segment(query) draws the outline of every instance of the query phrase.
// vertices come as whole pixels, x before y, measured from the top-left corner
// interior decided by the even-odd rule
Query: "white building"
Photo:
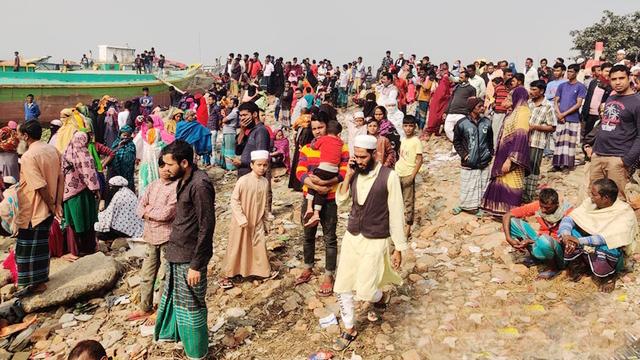
[[[97,63],[114,63],[116,62],[122,64],[132,64],[135,59],[135,49],[127,47],[120,46],[102,45],[98,45],[98,56]]]

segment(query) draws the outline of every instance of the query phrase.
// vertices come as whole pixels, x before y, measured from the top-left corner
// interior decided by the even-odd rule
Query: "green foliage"
[[[606,9],[600,21],[581,30],[573,30],[569,33],[572,37],[574,46],[573,49],[579,51],[581,56],[588,58],[593,57],[595,44],[598,40],[604,42],[604,55],[609,59],[614,59],[616,52],[620,49],[624,49],[629,53],[636,54],[640,53],[640,11],[624,15],[617,15]]]

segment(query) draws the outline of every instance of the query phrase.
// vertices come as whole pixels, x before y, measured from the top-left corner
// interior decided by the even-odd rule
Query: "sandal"
[[[126,319],[128,321],[135,321],[147,319],[153,314],[149,313],[148,313],[140,311],[135,311],[127,316]]]
[[[275,271],[271,271],[270,276],[269,275],[268,279],[272,280],[276,278],[279,274],[279,271],[277,270],[273,270]]]
[[[479,219],[484,217],[485,216],[485,212],[483,210],[479,209],[476,213],[475,216]]]
[[[302,284],[307,283],[312,279],[313,275],[313,273],[311,269],[305,269],[301,275],[296,279],[295,284],[296,286]]]
[[[373,310],[369,310],[367,313],[367,319],[371,322],[376,322],[380,320],[380,316],[377,311]]]
[[[458,215],[464,211],[459,207],[458,206],[456,207],[451,210],[451,214],[454,215]]]
[[[233,282],[228,278],[223,278],[218,281],[219,286],[224,290],[227,290],[233,288],[234,286]]]
[[[348,333],[344,331],[339,335],[341,336],[334,341],[333,349],[337,351],[342,351],[346,349],[356,338],[358,334],[357,332],[353,335]]]
[[[317,295],[321,297],[327,297],[332,295],[333,293],[333,281],[328,282],[324,281],[320,286],[319,290],[317,291]]]

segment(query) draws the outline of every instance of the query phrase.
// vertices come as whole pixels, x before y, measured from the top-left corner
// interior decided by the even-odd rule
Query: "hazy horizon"
[[[339,65],[361,56],[367,64],[377,68],[386,50],[391,50],[394,58],[403,50],[406,58],[414,52],[419,58],[426,54],[435,62],[461,60],[466,64],[477,58],[492,60],[507,59],[521,67],[526,57],[537,59],[575,56],[569,32],[599,21],[605,9],[624,14],[637,10],[637,3],[621,0],[597,3],[568,0],[555,3],[550,8],[538,11],[538,6],[522,2],[491,0],[466,4],[454,9],[449,3],[429,3],[422,1],[402,1],[389,10],[374,3],[360,0],[345,2],[330,0],[308,6],[292,0],[268,2],[249,1],[252,11],[241,12],[235,9],[237,3],[193,2],[176,16],[176,8],[142,2],[112,1],[100,16],[92,15],[86,1],[64,0],[59,2],[37,2],[35,10],[15,1],[3,4],[4,13],[12,15],[3,19],[0,28],[6,35],[19,30],[18,36],[5,36],[0,53],[0,59],[11,60],[16,50],[25,58],[51,55],[53,61],[60,62],[63,58],[78,62],[83,54],[91,50],[97,59],[97,45],[131,46],[139,52],[152,47],[170,59],[187,63],[213,64],[216,57],[225,58],[229,52],[248,54],[258,51],[261,58],[268,54],[279,56],[318,59],[327,58]],[[87,8],[87,14],[78,14],[82,8]]]

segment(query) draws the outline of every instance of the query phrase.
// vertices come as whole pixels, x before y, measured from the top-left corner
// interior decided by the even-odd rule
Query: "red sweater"
[[[319,163],[327,163],[334,164],[338,167],[341,161],[343,142],[339,137],[329,135],[325,135],[318,138],[313,141],[312,146],[314,150],[319,150],[320,154]]]

